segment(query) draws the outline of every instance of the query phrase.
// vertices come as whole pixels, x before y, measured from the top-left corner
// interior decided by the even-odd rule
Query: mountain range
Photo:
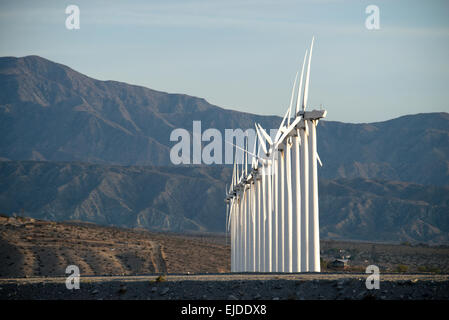
[[[253,128],[255,122],[260,122],[264,128],[278,128],[281,118],[274,116],[262,116],[225,109],[212,105],[203,99],[180,94],[170,94],[115,81],[99,81],[79,73],[66,66],[58,64],[37,56],[29,56],[22,58],[0,57],[0,155],[1,159],[18,160],[72,161],[126,165],[148,165],[165,166],[170,165],[169,150],[175,143],[170,141],[170,133],[177,128],[184,128],[191,131],[193,120],[200,120],[202,129],[215,128],[222,132],[226,129]],[[424,184],[449,185],[449,113],[430,113],[405,116],[384,122],[364,124],[353,124],[331,121],[320,121],[318,131],[318,151],[325,165],[319,170],[320,177],[327,179],[360,177],[407,181]],[[278,106],[280,113],[285,110],[284,106]]]
[[[69,162],[1,161],[0,169],[0,212],[29,216],[40,219],[57,221],[72,220],[85,221],[105,225],[183,232],[188,231],[201,231],[223,232],[225,223],[224,189],[231,172],[230,168],[219,166],[176,167],[124,166]],[[407,182],[372,180],[361,178],[350,179],[320,180],[320,233],[323,238],[377,241],[396,241],[449,243],[449,186],[428,186]]]
[[[203,129],[216,128],[222,132],[226,129],[252,128],[256,121],[266,128],[277,128],[281,119],[275,116],[262,116],[220,108],[203,99],[181,94],[171,94],[120,82],[95,80],[68,67],[37,56],[0,58],[0,161],[0,212],[9,214],[22,212],[33,217],[57,220],[77,219],[112,225],[176,231],[224,231],[224,184],[229,180],[230,168],[223,166],[173,166],[170,161],[169,152],[174,143],[169,138],[172,131],[178,127],[192,131],[192,121],[200,120]],[[322,120],[318,127],[318,150],[324,166],[319,169],[321,234],[326,237],[366,240],[447,242],[449,238],[448,216],[449,154],[449,113],[423,113],[375,123],[355,124]]]

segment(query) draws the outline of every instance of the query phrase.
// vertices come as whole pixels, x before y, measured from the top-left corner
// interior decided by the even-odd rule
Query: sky
[[[181,93],[204,98],[211,103],[224,108],[265,115],[283,115],[288,106],[295,74],[300,69],[304,54],[314,35],[315,41],[312,60],[308,108],[326,108],[328,120],[358,123],[383,121],[407,114],[426,112],[449,112],[449,1],[444,1],[380,0],[360,1],[315,0],[299,1],[252,0],[202,1],[80,1],[42,1],[0,0],[0,56],[16,56],[37,55],[68,66],[88,76],[102,80],[115,80],[143,86],[170,93]],[[80,30],[66,29],[66,8],[70,5],[77,5],[80,10]],[[371,15],[364,11],[369,4],[379,7],[379,30],[366,29],[365,20]]]

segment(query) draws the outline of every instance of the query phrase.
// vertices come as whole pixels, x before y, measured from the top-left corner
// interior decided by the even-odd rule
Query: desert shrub
[[[399,264],[401,265],[397,265],[396,270],[398,272],[399,272],[403,273],[408,271],[408,267],[407,265]]]
[[[435,266],[431,266],[433,267],[428,267],[427,270],[432,273],[441,273],[441,269]]]
[[[158,282],[164,282],[166,279],[164,275],[159,275],[156,279],[155,281]]]
[[[320,262],[321,270],[324,271],[322,270],[327,270],[328,266],[328,261],[327,261],[321,257],[320,258]]]
[[[347,269],[348,271],[356,273],[365,273],[366,269],[367,268],[361,265],[357,265],[355,266],[348,266]]]
[[[441,269],[439,267],[435,266],[419,266],[418,269],[419,272],[426,272],[437,273],[441,273]]]
[[[417,268],[419,272],[427,272],[428,271],[426,266],[418,266],[418,268]]]

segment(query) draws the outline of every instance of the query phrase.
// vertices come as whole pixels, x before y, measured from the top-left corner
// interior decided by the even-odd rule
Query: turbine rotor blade
[[[253,154],[256,154],[257,148],[257,134],[255,137],[254,145]],[[252,162],[251,160],[252,164],[251,162],[253,168],[255,168],[256,158],[257,157],[252,157]]]
[[[310,75],[310,69],[312,53],[314,41],[314,37],[313,36],[310,49],[310,53],[308,59],[308,63],[306,76],[306,80],[304,88],[303,102],[302,106],[304,112],[307,105],[308,98],[308,94]]]
[[[271,138],[267,133],[261,126],[262,125],[258,124],[260,131],[266,140],[270,145],[273,145],[273,142]]]
[[[301,94],[303,82],[304,70],[307,56],[308,52],[308,49],[306,49],[303,62],[301,71],[300,82],[298,88],[297,99],[296,110],[295,114],[298,114],[300,106]]]
[[[265,143],[262,138],[261,135],[261,134],[257,125],[255,125],[257,136],[258,134],[259,140],[259,146],[261,146],[265,154],[267,154],[267,151]]]
[[[229,220],[228,227],[230,227],[231,220],[231,216],[234,214],[235,210],[234,208],[234,210],[232,209],[234,204],[234,200],[235,201],[233,197],[231,200],[230,209],[230,213],[228,218]]]
[[[226,140],[225,139],[225,143],[227,143],[232,145],[241,150],[245,153],[249,154],[254,157],[258,157],[257,156],[256,154],[242,148],[237,145],[234,144]]]
[[[323,166],[323,165],[318,153],[316,153],[317,159],[321,167]]]
[[[295,78],[294,83],[291,94],[290,105],[289,103],[290,115],[291,113],[291,109],[293,105],[293,102],[295,93],[296,85],[298,77],[298,73],[297,71]],[[288,119],[287,126],[290,124],[290,116]]]
[[[291,125],[286,129],[284,133],[276,144],[276,148],[280,143],[284,142],[283,141],[294,128],[301,120],[300,116],[299,118],[298,116]]]
[[[282,130],[281,130],[284,126],[285,121],[287,117],[288,117],[290,112],[290,108],[288,108],[286,114],[284,116],[280,126],[277,132],[274,141],[275,139],[275,144],[279,138],[282,134]]]

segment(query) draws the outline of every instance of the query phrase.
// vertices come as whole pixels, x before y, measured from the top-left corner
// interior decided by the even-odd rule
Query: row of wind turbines
[[[314,39],[312,39],[310,50],[306,50],[298,83],[298,71],[294,82],[289,107],[274,138],[270,137],[260,124],[255,124],[257,136],[253,146],[253,152],[249,152],[248,137],[246,137],[243,149],[243,160],[235,158],[231,185],[226,190],[226,227],[231,236],[231,272],[320,272],[319,216],[318,195],[317,162],[322,165],[317,152],[316,127],[320,119],[326,116],[326,110],[306,111],[308,97],[311,61]],[[249,169],[248,154],[253,159]],[[304,71],[305,79],[303,87]]]

